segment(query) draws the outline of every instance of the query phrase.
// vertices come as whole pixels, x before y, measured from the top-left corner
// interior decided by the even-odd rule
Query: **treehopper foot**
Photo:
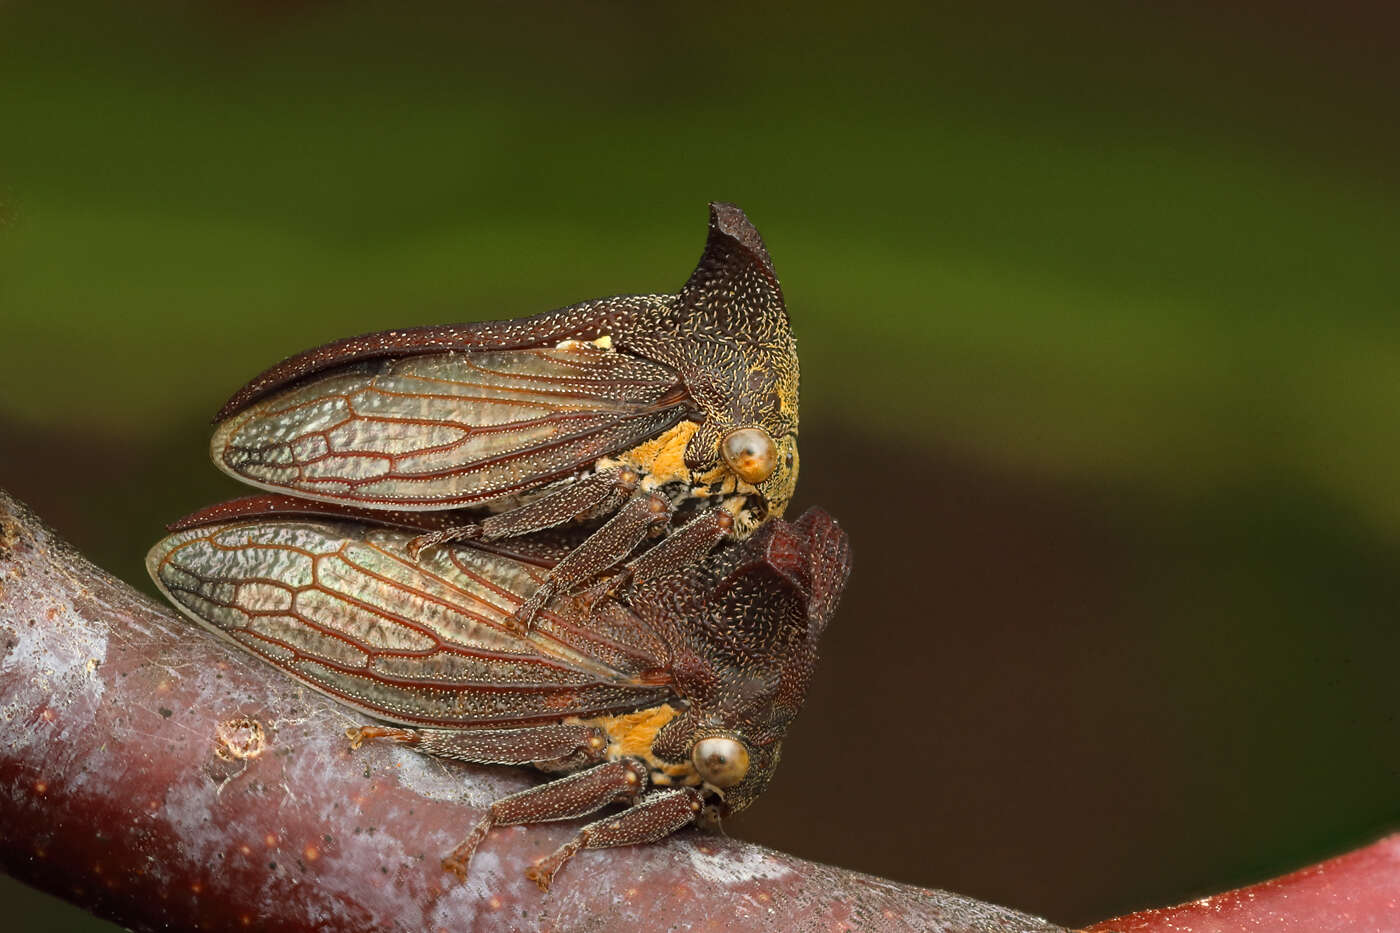
[[[458,858],[455,852],[442,860],[442,865],[443,869],[452,874],[460,881],[465,882],[467,879],[471,855],[470,853],[464,858]]]
[[[420,738],[416,731],[389,727],[369,725],[347,728],[346,733],[352,750],[360,748],[365,741],[384,739],[410,745],[417,744]]]
[[[481,524],[469,524],[445,528],[432,532],[419,535],[408,542],[405,548],[408,557],[415,562],[421,561],[424,552],[434,549],[446,543],[465,540],[477,540],[483,538],[483,530]]]
[[[471,860],[477,848],[495,824],[492,812],[488,811],[464,841],[459,844],[442,862],[443,869],[455,875],[462,881],[466,880]]]
[[[538,860],[526,870],[526,877],[535,883],[542,892],[548,892],[554,877],[559,870],[578,850],[579,846],[576,841],[565,845],[550,855]]]

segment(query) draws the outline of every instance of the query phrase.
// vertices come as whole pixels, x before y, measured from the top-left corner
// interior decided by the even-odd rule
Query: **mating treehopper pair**
[[[396,331],[345,340],[290,358],[251,382],[221,410],[211,449],[218,466],[268,493],[215,506],[182,520],[148,555],[148,569],[164,593],[188,616],[305,682],[388,724],[352,729],[352,739],[402,742],[434,755],[481,763],[530,765],[565,776],[496,802],[444,865],[464,876],[472,853],[492,826],[580,818],[619,801],[629,809],[592,824],[530,871],[542,888],[577,850],[653,841],[695,821],[712,823],[749,805],[772,776],[785,730],[802,705],[821,633],[832,616],[850,568],[845,533],[819,508],[791,523],[781,520],[797,478],[797,358],[780,287],[762,240],[738,208],[715,203],[701,263],[678,295],[607,298],[516,321]]]

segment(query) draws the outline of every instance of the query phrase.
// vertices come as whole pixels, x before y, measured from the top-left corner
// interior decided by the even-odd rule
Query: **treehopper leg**
[[[691,786],[655,792],[645,797],[635,806],[617,816],[597,821],[583,828],[575,838],[548,856],[538,861],[526,872],[542,890],[547,890],[555,875],[566,862],[581,850],[650,843],[665,837],[696,820],[705,805],[701,793]]]
[[[470,861],[477,847],[493,827],[575,819],[592,813],[611,803],[634,801],[646,787],[647,768],[639,759],[625,758],[602,764],[517,793],[494,802],[466,838],[443,861],[443,867],[465,881]]]

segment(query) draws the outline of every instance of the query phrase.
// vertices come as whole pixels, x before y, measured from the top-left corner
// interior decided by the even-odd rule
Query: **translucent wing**
[[[598,457],[626,450],[663,432],[687,416],[687,397],[672,369],[590,343],[572,343],[549,349],[454,352],[361,362],[331,371],[267,396],[218,425],[210,448],[215,463],[234,477],[266,490],[377,509],[451,509],[532,490],[592,465]]]
[[[671,695],[668,650],[655,633],[625,607],[608,601],[590,616],[575,600],[558,600],[527,637],[509,627],[511,612],[536,588],[545,571],[531,564],[468,547],[441,548],[420,563],[407,558],[403,550],[412,533],[352,523],[270,519],[193,528],[170,535],[149,552],[146,566],[159,587],[185,614],[313,687],[377,717],[400,723],[445,726],[516,724],[637,709],[663,702]]]

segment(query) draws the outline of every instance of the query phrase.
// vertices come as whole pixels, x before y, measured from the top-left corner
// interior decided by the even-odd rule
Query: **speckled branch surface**
[[[481,847],[463,884],[439,866],[487,803],[532,781],[526,770],[455,765],[379,744],[350,752],[343,731],[363,718],[201,632],[86,561],[12,498],[0,490],[0,870],[131,928],[302,930],[786,930],[1056,931],[1062,928],[1005,908],[816,864],[734,840],[691,832],[656,845],[581,854],[545,895],[524,877],[527,865],[573,833],[574,825],[500,829]]]

